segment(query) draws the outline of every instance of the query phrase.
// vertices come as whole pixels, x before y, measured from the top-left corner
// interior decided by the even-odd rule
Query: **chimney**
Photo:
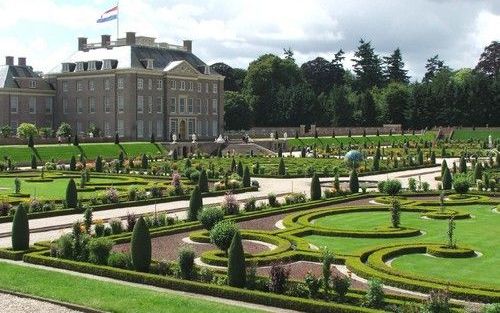
[[[87,42],[87,38],[85,37],[79,37],[78,40],[78,51],[85,51],[86,49]]]
[[[184,40],[183,43],[184,48],[189,52],[192,52],[192,40]]]
[[[5,66],[6,65],[14,65],[14,57],[12,56],[6,56]]]
[[[101,46],[104,47],[108,47],[110,44],[111,40],[111,36],[109,35],[101,35]]]
[[[26,66],[26,57],[18,57],[18,66]]]
[[[136,41],[136,36],[135,32],[126,32],[126,45],[128,46],[135,45]]]

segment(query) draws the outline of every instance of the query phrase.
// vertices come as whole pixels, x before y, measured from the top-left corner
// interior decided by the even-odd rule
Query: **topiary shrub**
[[[272,264],[270,271],[269,290],[274,293],[281,294],[285,293],[286,289],[287,289],[288,281],[290,273],[290,269],[283,266],[283,264]]]
[[[280,162],[278,168],[278,175],[283,176],[286,174],[286,170],[284,160],[283,158],[280,158]]]
[[[12,226],[12,249],[15,251],[23,251],[29,249],[29,224],[27,214],[25,209],[23,206],[19,206],[15,211]]]
[[[228,269],[227,273],[228,277],[228,285],[233,287],[244,288],[246,281],[246,274],[245,259],[243,247],[241,237],[239,232],[235,232],[230,245],[228,253]]]
[[[399,201],[395,198],[393,198],[391,210],[391,223],[394,228],[398,228],[400,224],[400,214],[401,205]]]
[[[203,227],[209,231],[213,228],[215,224],[216,224],[224,219],[224,212],[220,209],[215,207],[211,207],[209,208],[203,209],[198,216],[198,219],[203,226]]]
[[[215,245],[221,250],[227,253],[227,251],[230,245],[235,233],[239,231],[236,225],[233,221],[224,220],[215,224],[210,231],[210,241]]]
[[[149,231],[142,215],[137,221],[134,227],[131,240],[131,251],[132,263],[133,267],[136,271],[145,272],[149,272],[151,261],[151,240]]]
[[[203,203],[201,192],[199,186],[195,186],[191,194],[189,205],[188,214],[188,220],[191,221],[196,221],[199,213],[202,209]]]
[[[385,181],[383,189],[385,193],[387,193],[389,196],[394,197],[400,192],[401,188],[401,183],[400,181],[396,179],[391,179],[393,180],[389,180]]]
[[[345,296],[350,288],[351,282],[349,277],[341,275],[336,275],[332,276],[332,283],[333,289],[337,295],[339,299],[339,300],[343,301],[345,300]]]
[[[185,279],[189,279],[188,280],[192,278],[194,273],[194,263],[195,255],[194,251],[189,248],[185,247],[184,247],[179,250],[179,253],[178,257],[180,273],[181,278]]]
[[[66,190],[66,204],[68,208],[75,208],[77,207],[78,197],[77,192],[77,188],[74,180],[71,178],[68,183]]]
[[[349,182],[349,186],[351,193],[358,193],[359,191],[359,182],[357,173],[355,169],[354,168],[351,172]]]
[[[88,244],[89,254],[89,261],[92,263],[102,265],[107,265],[109,255],[111,250],[113,246],[113,241],[107,238],[103,237],[99,237],[90,239]]]
[[[461,194],[461,195],[465,194],[469,191],[470,185],[470,183],[467,176],[464,174],[457,174],[453,179],[453,187],[457,193]]]
[[[103,170],[103,163],[102,158],[101,156],[97,156],[95,163],[95,171],[98,172],[102,172]]]
[[[382,284],[380,280],[376,279],[372,279],[368,281],[368,290],[364,297],[364,301],[363,302],[364,306],[374,308],[382,308],[384,304],[384,293]]]
[[[442,184],[443,190],[450,190],[452,187],[452,179],[451,174],[447,166],[444,170],[442,178]]]
[[[240,205],[238,201],[234,195],[228,192],[224,197],[224,198],[221,204],[221,207],[227,215],[232,215],[239,214],[239,211]]]
[[[321,187],[319,179],[320,178],[316,175],[318,174],[314,174],[311,181],[310,194],[311,200],[320,200],[321,198]]]
[[[114,267],[116,268],[127,269],[131,267],[131,260],[130,255],[122,252],[112,252],[109,256],[107,262],[108,266]]]
[[[147,154],[143,154],[141,160],[141,167],[144,169],[148,169],[148,159],[146,155]]]
[[[76,169],[76,159],[74,155],[73,155],[70,160],[70,164],[69,165],[70,171],[75,171]]]
[[[209,192],[209,188],[207,174],[205,169],[202,169],[198,180],[198,185],[200,189],[201,192]]]
[[[245,167],[242,180],[243,183],[243,187],[250,187],[251,185],[250,171],[248,166],[245,166]]]

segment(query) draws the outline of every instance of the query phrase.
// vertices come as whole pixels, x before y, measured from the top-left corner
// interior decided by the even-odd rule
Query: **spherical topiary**
[[[444,170],[444,172],[442,178],[442,186],[444,190],[450,190],[452,187],[452,179],[451,174],[447,166]]]
[[[401,182],[398,180],[396,179],[392,179],[394,180],[388,180],[384,182],[383,188],[384,192],[394,197],[395,196],[400,192],[401,188]]]
[[[344,158],[345,161],[348,166],[356,169],[363,160],[363,156],[361,152],[357,150],[352,150],[348,152],[347,152]]]
[[[75,208],[77,207],[78,197],[77,192],[77,188],[74,180],[71,178],[68,183],[66,190],[66,204],[68,208]]]
[[[351,192],[354,193],[358,193],[359,191],[359,182],[357,173],[355,169],[354,168],[351,172],[349,182],[349,187]]]
[[[19,206],[15,211],[12,227],[12,249],[16,251],[23,251],[29,249],[29,226],[27,214],[24,206]]]
[[[453,179],[453,187],[457,193],[462,194],[464,194],[468,192],[470,187],[470,183],[466,175],[462,174],[457,174]]]
[[[319,179],[320,178],[316,175],[318,174],[314,174],[311,181],[310,194],[311,200],[317,200],[321,199],[321,187]]]
[[[233,221],[223,220],[214,225],[210,232],[210,241],[214,244],[220,249],[226,253],[230,245],[234,235],[238,230],[237,226]]]
[[[208,180],[206,170],[204,169],[202,169],[198,180],[198,185],[200,189],[201,192],[208,192],[209,190]]]
[[[131,240],[131,251],[132,263],[133,267],[136,271],[145,272],[149,272],[151,261],[151,240],[149,230],[142,216],[137,220],[137,221],[134,227]]]
[[[224,212],[219,208],[215,207],[212,207],[204,209],[199,213],[198,218],[200,222],[204,227],[206,229],[210,231],[214,226],[216,224],[224,219]]]
[[[244,288],[246,281],[246,272],[244,251],[240,234],[239,232],[236,232],[233,237],[229,248],[228,255],[228,268],[227,272],[228,278],[228,285],[233,287]]]
[[[250,187],[251,185],[250,171],[248,166],[245,166],[242,182],[243,182],[243,187]]]
[[[198,213],[202,210],[203,202],[201,192],[199,186],[195,186],[193,190],[190,198],[188,214],[188,219],[189,221],[193,221],[197,220]]]

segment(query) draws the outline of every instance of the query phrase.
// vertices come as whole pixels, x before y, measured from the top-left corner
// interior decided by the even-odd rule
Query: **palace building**
[[[68,122],[76,133],[85,135],[91,127],[98,127],[103,137],[111,137],[118,133],[120,137],[131,139],[147,139],[153,134],[158,138],[169,139],[175,133],[179,140],[189,140],[194,133],[200,140],[210,140],[220,135],[223,125],[223,87],[224,77],[212,71],[209,66],[192,53],[192,41],[185,40],[182,46],[158,42],[152,37],[137,36],[132,32],[127,32],[125,37],[112,42],[110,35],[102,35],[99,43],[88,43],[86,38],[78,38],[78,51],[62,62],[57,70],[42,77],[26,65],[25,59],[20,58],[17,66],[13,65],[13,58],[8,57],[6,64],[0,68],[0,94],[1,125],[8,124],[15,128],[20,122],[29,122],[56,128],[63,122]]]

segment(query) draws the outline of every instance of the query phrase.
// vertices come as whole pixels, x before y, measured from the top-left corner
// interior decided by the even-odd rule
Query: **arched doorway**
[[[185,140],[187,139],[187,135],[186,124],[185,120],[181,120],[180,123],[179,130],[179,134],[180,140]]]

